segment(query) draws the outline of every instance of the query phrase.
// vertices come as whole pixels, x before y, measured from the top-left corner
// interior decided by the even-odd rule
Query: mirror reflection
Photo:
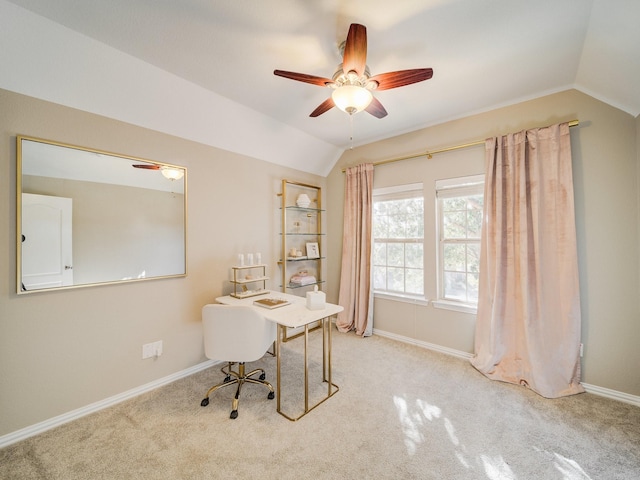
[[[186,275],[186,168],[182,167],[29,137],[17,136],[17,180],[17,287],[18,293],[118,282]]]

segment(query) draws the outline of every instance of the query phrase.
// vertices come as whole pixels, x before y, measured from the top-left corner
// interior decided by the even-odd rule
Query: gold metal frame
[[[322,381],[327,383],[327,395],[315,404],[309,407],[309,386],[308,355],[309,325],[304,325],[304,385],[305,393],[303,413],[297,416],[291,416],[283,412],[281,408],[282,387],[281,386],[281,366],[282,344],[283,341],[281,333],[286,333],[286,327],[278,324],[278,329],[276,343],[277,375],[277,412],[286,418],[291,421],[297,421],[338,392],[339,388],[332,380],[331,352],[332,348],[331,329],[331,317],[326,317],[320,321],[321,323],[323,338],[323,368]]]
[[[319,250],[322,253],[322,215],[319,214],[322,210],[322,191],[321,187],[305,183],[282,179],[281,186],[281,193],[276,194],[281,198],[281,231],[282,235],[281,242],[281,250],[279,263],[281,267],[281,290],[286,293],[286,279],[287,275],[286,262],[288,248],[286,239],[287,211],[287,185],[304,188],[311,189],[316,191],[316,199],[317,221],[318,242]],[[300,337],[306,333],[302,332],[289,336],[287,328],[284,327],[282,335],[283,342]],[[322,275],[322,261],[318,258],[318,274]],[[319,322],[309,331],[313,331],[321,328],[321,322]],[[312,216],[312,213],[307,213],[307,217]],[[320,284],[321,278],[318,278]]]
[[[139,157],[127,155],[65,143],[24,135],[16,135],[16,142],[16,271],[16,293],[20,295],[51,291],[89,287],[99,285],[127,283],[167,278],[186,277],[188,273],[188,212],[187,201],[188,197],[187,182],[187,167],[155,161]],[[22,189],[23,185],[22,178],[22,140],[47,144],[59,147],[69,148],[82,151],[140,162],[181,169],[185,172],[183,179],[184,185],[184,223],[183,228],[184,250],[184,273],[157,276],[153,277],[106,281],[102,282],[43,288],[34,290],[25,290],[21,289],[22,277]]]

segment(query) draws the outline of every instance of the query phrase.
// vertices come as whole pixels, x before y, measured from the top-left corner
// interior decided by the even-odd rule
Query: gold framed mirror
[[[187,172],[185,167],[20,135],[17,139],[17,240],[17,290],[19,294],[104,284],[186,276]]]

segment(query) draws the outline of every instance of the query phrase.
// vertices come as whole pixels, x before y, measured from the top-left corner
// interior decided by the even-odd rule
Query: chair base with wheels
[[[234,371],[231,367],[234,362],[229,362],[226,367],[221,368],[221,372],[225,374],[226,376],[223,382],[212,387],[208,390],[205,397],[201,402],[201,406],[206,407],[209,403],[209,397],[212,393],[221,388],[232,385],[237,384],[237,389],[232,404],[232,410],[229,418],[234,419],[238,417],[238,410],[239,398],[242,386],[245,382],[266,386],[269,390],[267,399],[274,399],[275,395],[273,387],[270,383],[265,380],[266,377],[264,369],[255,369],[248,373],[245,373],[245,362],[238,362],[238,372]],[[250,377],[259,373],[258,379]]]
[[[260,368],[245,373],[245,362],[251,362],[256,361],[263,357],[275,340],[276,336],[276,327],[274,323],[267,320],[251,306],[233,306],[213,304],[203,306],[202,313],[205,354],[209,359],[223,360],[228,364],[220,370],[226,375],[223,382],[210,388],[201,402],[201,406],[206,407],[209,403],[209,396],[218,389],[231,385],[237,385],[236,393],[232,404],[231,419],[237,418],[240,393],[243,385],[249,383],[262,385],[269,389],[268,399],[273,399],[275,395],[273,386],[265,380],[265,371]],[[234,363],[238,365],[237,372],[232,369]]]

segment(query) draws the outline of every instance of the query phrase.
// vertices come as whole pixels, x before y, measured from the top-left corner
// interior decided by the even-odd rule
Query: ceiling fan
[[[336,106],[350,115],[363,110],[378,118],[386,117],[387,112],[380,102],[372,94],[372,90],[384,90],[396,88],[430,79],[433,75],[432,68],[413,69],[390,72],[371,76],[366,62],[367,50],[367,40],[366,27],[355,23],[350,25],[349,31],[343,48],[343,62],[338,68],[331,79],[317,76],[280,70],[274,70],[275,75],[299,81],[333,89],[332,95],[322,103],[311,113],[309,117],[316,117]]]

